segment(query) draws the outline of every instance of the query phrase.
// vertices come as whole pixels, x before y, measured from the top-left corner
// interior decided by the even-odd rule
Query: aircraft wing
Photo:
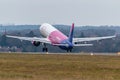
[[[76,43],[74,42],[79,42],[90,41],[101,40],[108,39],[116,37],[116,35],[112,36],[108,36],[102,37],[94,37],[82,38],[73,38],[73,42]]]
[[[6,37],[19,39],[21,40],[32,41],[39,41],[39,42],[51,44],[51,43],[47,38],[43,38],[33,37],[25,37],[13,36],[6,35]]]

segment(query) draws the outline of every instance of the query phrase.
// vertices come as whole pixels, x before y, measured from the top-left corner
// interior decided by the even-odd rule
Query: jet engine
[[[33,41],[32,44],[37,47],[41,44],[40,43],[39,41]]]

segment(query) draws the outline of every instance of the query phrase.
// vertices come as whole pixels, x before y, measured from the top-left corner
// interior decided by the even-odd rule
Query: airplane
[[[73,22],[70,30],[68,38],[66,35],[65,35],[60,31],[51,25],[47,23],[43,23],[40,27],[39,29],[41,34],[44,38],[36,37],[26,37],[14,36],[6,35],[6,37],[20,39],[20,40],[24,40],[31,41],[33,45],[37,47],[38,46],[42,43],[44,47],[43,47],[42,51],[44,52],[48,52],[48,47],[47,49],[46,44],[50,44],[54,46],[58,46],[60,48],[64,50],[67,50],[67,52],[71,52],[74,46],[93,46],[93,44],[85,44],[87,43],[78,44],[76,43],[81,42],[93,41],[97,40],[95,41],[101,40],[108,39],[116,37],[116,35],[111,36],[97,37],[80,38],[73,38],[74,28],[74,24]]]

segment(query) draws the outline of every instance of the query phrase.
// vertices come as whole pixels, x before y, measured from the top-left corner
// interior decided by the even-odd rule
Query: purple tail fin
[[[72,44],[73,39],[73,35],[74,29],[74,24],[73,22],[69,33],[69,40]]]

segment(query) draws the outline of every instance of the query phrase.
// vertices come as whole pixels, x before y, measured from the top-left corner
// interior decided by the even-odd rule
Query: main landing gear
[[[42,51],[44,52],[48,52],[48,48],[44,47]]]
[[[67,52],[72,52],[72,49],[68,49]]]
[[[48,52],[48,48],[47,48],[45,43],[43,44],[44,46],[42,50],[44,52]]]

